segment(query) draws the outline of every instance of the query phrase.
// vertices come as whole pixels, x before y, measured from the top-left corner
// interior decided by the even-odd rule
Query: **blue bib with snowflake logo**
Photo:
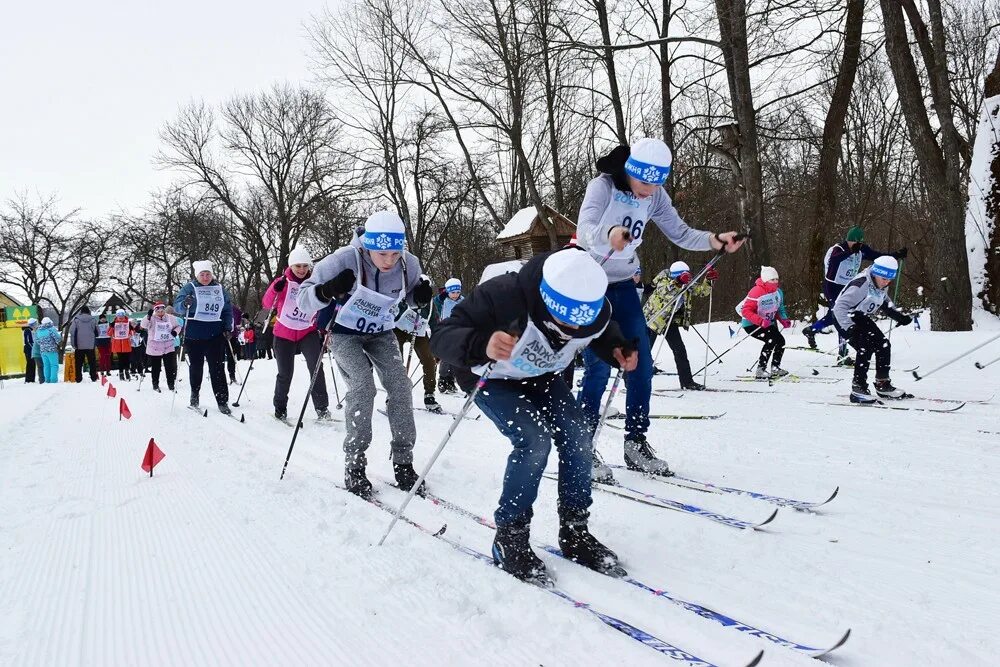
[[[521,379],[543,375],[549,373],[558,373],[565,369],[573,360],[578,352],[587,346],[592,340],[600,335],[603,330],[590,337],[570,339],[559,351],[554,351],[543,333],[529,320],[528,325],[515,346],[509,360],[495,362],[489,379]],[[482,376],[488,366],[484,364],[471,369],[473,373]]]

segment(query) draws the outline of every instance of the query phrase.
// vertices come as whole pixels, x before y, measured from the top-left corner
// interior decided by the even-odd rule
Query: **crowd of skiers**
[[[530,548],[528,538],[534,502],[552,445],[558,452],[559,545],[566,557],[600,571],[620,568],[616,554],[588,531],[592,482],[612,482],[615,475],[596,452],[594,440],[612,373],[627,387],[622,456],[628,468],[652,475],[673,475],[647,438],[654,369],[653,342],[662,335],[673,353],[680,386],[688,391],[705,389],[693,376],[680,329],[688,328],[692,298],[711,298],[717,260],[740,249],[745,239],[735,232],[713,233],[692,229],[680,218],[663,186],[671,170],[672,155],[662,140],[642,139],[599,158],[579,213],[575,247],[536,255],[519,270],[486,281],[464,296],[461,281],[451,277],[437,291],[416,256],[407,251],[405,227],[398,214],[383,210],[370,216],[350,243],[316,262],[303,247],[291,250],[285,270],[269,284],[262,298],[262,330],[243,317],[207,260],[192,262],[193,275],[169,305],[159,301],[137,322],[119,309],[110,320],[81,309],[69,329],[69,342],[74,350],[78,382],[85,362],[92,380],[111,371],[112,358],[121,378],[151,369],[153,388],[159,390],[162,367],[168,391],[176,390],[179,349],[187,356],[190,407],[199,410],[205,365],[218,410],[227,415],[237,359],[275,358],[276,374],[272,401],[275,418],[296,428],[301,422],[287,418],[296,355],[303,355],[310,377],[309,399],[319,422],[333,420],[323,358],[327,355],[345,384],[344,486],[364,498],[375,492],[366,471],[377,392],[375,374],[387,396],[383,404],[390,431],[389,450],[398,487],[410,491],[418,482],[412,455],[417,437],[410,366],[422,376],[423,410],[442,413],[434,392],[465,392],[511,444],[495,519],[494,561],[521,580],[546,581],[545,566]],[[851,401],[865,402],[904,395],[889,380],[891,345],[871,318],[881,311],[902,325],[911,319],[897,310],[886,294],[907,249],[881,254],[864,244],[861,229],[854,228],[825,255],[824,286],[830,313],[803,331],[813,347],[815,332],[830,324],[856,353]],[[789,321],[777,268],[766,266],[737,309],[746,336],[763,342],[754,378],[771,381],[788,375],[782,364]],[[677,261],[645,285],[636,253],[650,222],[681,249],[716,253],[699,271]],[[59,334],[48,317],[25,328],[25,355],[38,360],[45,382],[57,381]],[[571,369],[582,358],[582,388],[575,396]],[[875,395],[867,388],[868,368],[875,356]],[[861,271],[863,258],[873,263]]]

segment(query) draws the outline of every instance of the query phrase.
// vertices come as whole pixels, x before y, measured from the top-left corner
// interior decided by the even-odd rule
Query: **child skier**
[[[175,334],[181,331],[182,325],[175,316],[167,314],[165,303],[158,301],[139,325],[148,332],[147,339],[146,353],[151,364],[152,384],[154,391],[160,392],[159,384],[161,365],[165,370],[167,389],[174,392],[175,381],[177,372],[177,356],[175,352],[174,341]]]
[[[613,307],[613,317],[627,339],[636,339],[639,357],[637,368],[625,376],[627,391],[624,450],[626,464],[631,468],[652,474],[671,475],[667,462],[656,457],[646,438],[651,391],[652,363],[645,320],[632,277],[638,264],[636,253],[642,241],[644,226],[652,220],[672,243],[689,250],[725,249],[733,253],[742,246],[743,240],[736,240],[736,233],[715,234],[691,229],[679,216],[663,186],[670,172],[672,159],[670,149],[661,140],[647,138],[637,141],[632,147],[620,146],[596,162],[600,175],[589,182],[578,220],[578,244],[602,264],[609,281],[607,296]],[[593,429],[599,420],[602,399],[610,374],[610,367],[591,350],[584,350],[585,368],[579,401]],[[602,479],[610,478],[609,471],[604,467],[600,472]]]
[[[367,218],[362,236],[323,259],[315,267],[312,275],[303,282],[298,297],[298,309],[311,314],[332,304],[333,328],[330,336],[332,353],[346,382],[345,486],[353,493],[363,496],[372,494],[372,486],[366,475],[366,451],[372,439],[371,423],[375,397],[374,368],[388,394],[387,410],[392,437],[391,448],[395,478],[400,488],[410,490],[418,478],[412,463],[416,432],[412,404],[411,388],[393,332],[396,309],[404,299],[411,305],[423,308],[433,299],[431,284],[422,278],[419,259],[405,250],[406,236],[402,219],[393,212],[379,211]]]
[[[298,297],[303,283],[311,274],[313,262],[307,249],[297,247],[289,253],[288,266],[283,273],[270,284],[262,300],[262,306],[271,311],[272,307],[277,315],[273,328],[273,345],[277,368],[273,398],[274,416],[281,421],[287,421],[288,392],[294,373],[295,355],[302,353],[311,376],[315,372],[318,365],[322,366],[323,342],[315,324],[315,315],[304,311],[298,307]],[[311,394],[311,399],[318,419],[322,421],[332,421],[332,415],[330,411],[324,371],[320,367]]]
[[[450,316],[454,307],[463,301],[462,290],[463,286],[460,280],[454,277],[445,281],[444,292],[435,298],[434,304],[438,313],[437,322]],[[442,361],[438,370],[438,388],[441,393],[456,393],[454,372],[448,363]]]
[[[431,351],[430,345],[431,327],[435,326],[435,302],[433,301],[422,308],[411,307],[401,311],[395,322],[395,332],[401,355],[404,343],[410,343],[412,351],[415,352],[421,366],[424,395],[424,408],[428,411],[440,414],[444,412],[434,395],[436,383],[436,361]],[[423,276],[429,283],[429,277]]]
[[[35,332],[35,344],[38,346],[45,383],[58,383],[59,358],[59,345],[61,341],[61,336],[49,317],[43,317],[40,325]]]
[[[912,323],[912,318],[898,311],[887,295],[888,287],[898,274],[898,262],[893,256],[882,256],[877,258],[869,269],[850,281],[838,297],[833,310],[838,331],[857,352],[850,401],[856,403],[871,403],[877,400],[870,392],[867,383],[867,375],[872,355],[876,358],[875,392],[882,398],[904,398],[909,396],[893,386],[889,377],[891,358],[891,344],[871,318],[877,312],[883,312],[901,327]]]
[[[131,345],[130,360],[130,370],[134,375],[141,376],[145,376],[146,360],[146,342],[139,323],[130,323],[131,329],[130,341]]]
[[[756,379],[767,379],[781,377],[789,373],[780,366],[784,350],[785,339],[778,327],[779,322],[784,329],[790,327],[791,323],[786,313],[783,300],[783,291],[780,287],[779,274],[775,268],[762,265],[759,277],[747,295],[737,308],[737,312],[742,318],[741,325],[748,334],[764,342],[761,350],[755,375]],[[766,370],[770,359],[771,371]]]
[[[186,320],[183,343],[189,362],[189,379],[191,387],[190,406],[197,409],[204,366],[206,361],[215,398],[220,412],[227,415],[232,413],[228,403],[229,394],[225,376],[226,347],[233,330],[232,306],[229,294],[215,278],[212,263],[208,261],[194,261],[192,265],[195,279],[185,284],[178,293],[174,305],[175,311],[181,313]]]
[[[130,356],[132,348],[130,339],[131,335],[130,321],[123,309],[118,309],[110,326],[111,336],[111,352],[118,367],[119,380],[130,380]]]
[[[589,346],[604,359],[629,371],[635,368],[638,356],[611,318],[611,305],[605,297],[607,276],[597,262],[580,250],[566,249],[534,256],[517,274],[505,274],[481,284],[440,325],[431,342],[434,353],[454,366],[459,384],[468,392],[482,376],[488,380],[475,399],[481,410],[511,442],[514,450],[509,455],[499,504],[494,516],[497,529],[492,551],[495,564],[519,579],[546,584],[545,566],[529,546],[530,524],[538,488],[553,442],[559,453],[558,511],[560,520],[559,543],[565,557],[601,572],[620,571],[616,554],[591,535],[587,528],[591,498],[592,441],[585,419],[561,373],[580,349]]]
[[[103,376],[107,377],[111,370],[112,355],[111,350],[110,327],[107,321],[107,316],[103,313],[99,316],[97,328],[97,337],[95,342],[100,370]]]
[[[675,295],[691,281],[692,275],[687,264],[682,261],[678,261],[656,276],[653,282],[653,290],[643,305],[643,311],[649,330],[653,332],[650,342],[651,349],[656,335],[663,334],[673,354],[681,388],[688,390],[703,390],[704,386],[693,379],[685,345],[680,333],[680,327],[689,328],[690,300],[686,295],[681,297],[681,303],[674,305]],[[688,293],[695,296],[705,295],[712,288],[706,283],[702,283],[690,289]],[[718,274],[714,268],[710,268],[705,276],[708,281],[713,281],[718,278]]]

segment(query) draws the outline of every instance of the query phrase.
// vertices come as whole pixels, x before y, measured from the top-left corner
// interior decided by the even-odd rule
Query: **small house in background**
[[[23,305],[8,294],[4,292],[0,291],[0,309],[20,306]]]
[[[125,310],[127,312],[131,312],[132,308],[125,300],[125,299],[116,293],[112,293],[111,295],[103,305],[94,312],[94,316],[96,317],[101,314],[112,314],[119,309]]]
[[[496,238],[501,244],[503,258],[509,260],[527,260],[535,254],[551,250],[549,236],[534,207],[528,207],[517,212]],[[547,205],[545,209],[549,218],[554,224],[559,247],[565,246],[576,232],[576,225],[569,219]]]

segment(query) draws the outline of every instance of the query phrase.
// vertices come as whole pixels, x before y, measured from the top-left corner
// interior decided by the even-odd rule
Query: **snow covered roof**
[[[520,235],[528,232],[537,216],[537,210],[533,207],[527,207],[517,212],[498,235],[497,240],[505,239]]]
[[[523,260],[513,260],[509,261],[503,262],[488,265],[484,270],[479,283],[481,284],[492,278],[509,273],[518,273],[522,267],[526,262]]]

